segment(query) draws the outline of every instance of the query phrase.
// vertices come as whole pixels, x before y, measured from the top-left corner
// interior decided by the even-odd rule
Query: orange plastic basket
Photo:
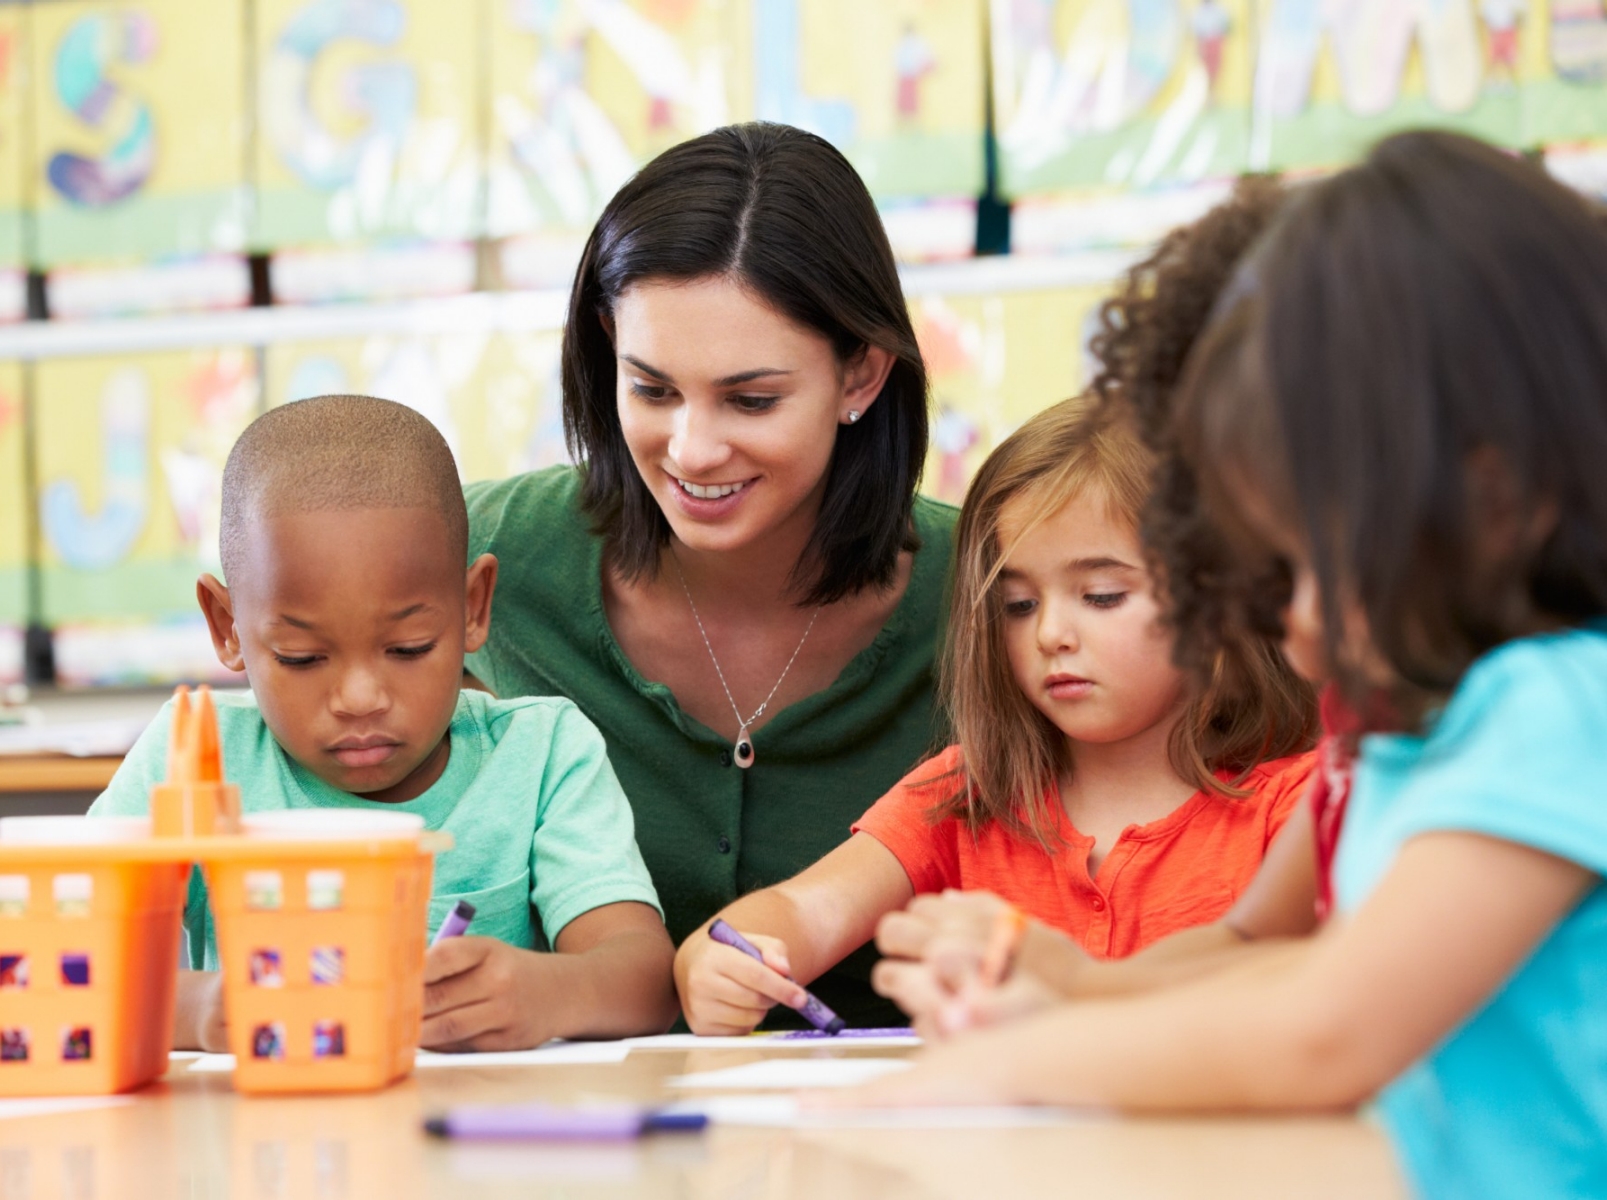
[[[186,860],[125,861],[128,846],[18,846],[0,846],[0,1096],[102,1094],[132,1090],[161,1076],[168,1068],[182,916],[190,867]]]
[[[213,839],[202,859],[215,916],[231,1048],[236,1056],[235,1087],[242,1092],[335,1091],[378,1089],[410,1073],[421,1024],[426,926],[436,835],[421,839],[321,842]]]

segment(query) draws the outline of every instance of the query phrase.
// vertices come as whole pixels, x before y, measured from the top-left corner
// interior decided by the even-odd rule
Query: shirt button
[[[730,750],[722,750],[719,755],[719,762],[722,767],[730,767],[732,764],[732,756]]]
[[[1099,895],[1095,895],[1091,901],[1091,907],[1096,912],[1105,912],[1107,905],[1105,899]]]
[[[727,836],[723,835],[718,838],[717,847],[720,854],[729,854],[731,850],[731,843]]]

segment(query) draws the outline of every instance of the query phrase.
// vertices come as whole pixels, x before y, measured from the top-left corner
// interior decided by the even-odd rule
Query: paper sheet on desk
[[[1062,1109],[1014,1106],[978,1107],[937,1107],[851,1110],[803,1110],[793,1096],[724,1095],[681,1100],[663,1110],[670,1113],[701,1113],[718,1125],[814,1129],[929,1129],[1051,1127],[1092,1119],[1088,1114]]]
[[[135,1098],[127,1096],[87,1096],[83,1097],[39,1097],[8,1099],[0,1099],[0,1120],[52,1115],[133,1104]]]
[[[553,1041],[531,1050],[496,1052],[440,1053],[422,1050],[416,1051],[415,1069],[506,1067],[553,1065],[605,1064],[622,1062],[630,1053],[630,1045],[624,1042],[575,1042]],[[192,1072],[225,1073],[235,1069],[235,1057],[230,1054],[208,1054],[196,1059],[189,1068]]]
[[[57,754],[78,757],[114,757],[126,754],[149,723],[149,717],[29,724],[0,728],[0,757]]]
[[[670,1034],[626,1039],[633,1048],[647,1050],[737,1049],[774,1051],[779,1050],[814,1050],[829,1046],[844,1048],[891,1048],[895,1047],[918,1048],[923,1044],[921,1038],[908,1029],[878,1029],[874,1030],[846,1030],[835,1036],[809,1031],[764,1032],[738,1036],[701,1036],[693,1034]]]
[[[907,1069],[914,1064],[902,1059],[844,1057],[840,1058],[790,1058],[768,1059],[727,1068],[674,1077],[667,1082],[670,1087],[693,1089],[706,1088],[792,1090],[857,1086],[893,1072]]]

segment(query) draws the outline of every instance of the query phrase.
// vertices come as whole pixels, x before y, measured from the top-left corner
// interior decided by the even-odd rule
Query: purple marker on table
[[[837,1035],[845,1029],[845,1022],[815,996],[806,990],[806,1001],[797,1011],[816,1028],[829,1035]],[[733,948],[759,961],[763,961],[762,953],[723,919],[717,919],[709,926],[709,934],[715,941]]]
[[[445,918],[431,941],[430,945],[434,946],[449,938],[460,936],[466,932],[476,913],[475,905],[463,900],[459,900]]]
[[[436,1136],[460,1139],[543,1141],[610,1141],[634,1139],[650,1132],[695,1131],[705,1128],[709,1118],[703,1113],[673,1112],[620,1104],[568,1107],[537,1103],[511,1106],[466,1106],[449,1111],[445,1116],[425,1121],[425,1131]]]

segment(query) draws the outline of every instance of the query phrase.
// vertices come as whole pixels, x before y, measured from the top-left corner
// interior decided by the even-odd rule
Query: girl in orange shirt
[[[1311,769],[1310,745],[1312,696],[1267,640],[1250,636],[1228,643],[1216,657],[1209,686],[1197,689],[1173,662],[1173,634],[1164,627],[1137,525],[1150,486],[1153,462],[1118,412],[1068,400],[1029,421],[990,456],[970,488],[957,530],[955,584],[943,688],[958,743],[919,767],[867,812],[848,841],[793,879],[743,897],[718,914],[764,954],[761,963],[697,930],[680,947],[674,971],[687,1021],[698,1034],[732,1034],[754,1029],[776,1003],[799,1009],[808,1001],[802,986],[870,939],[878,920],[918,894],[950,887],[989,889],[1102,957],[1127,955],[1178,929],[1218,919],[1253,877],[1267,847],[1302,793]]]

